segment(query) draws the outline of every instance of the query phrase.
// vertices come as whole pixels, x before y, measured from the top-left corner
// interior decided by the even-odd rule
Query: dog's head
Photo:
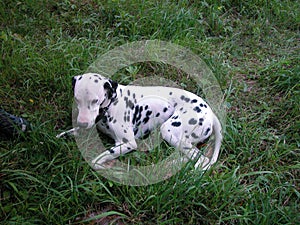
[[[89,129],[94,125],[100,109],[104,109],[104,108],[109,106],[111,102],[116,96],[116,90],[118,85],[117,83],[98,74],[92,73],[86,73],[88,74],[79,75],[72,78],[72,83],[74,94],[74,98],[77,105],[78,110],[77,125],[83,128]]]

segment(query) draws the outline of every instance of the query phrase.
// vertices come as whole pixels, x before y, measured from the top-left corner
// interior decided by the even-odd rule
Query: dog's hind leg
[[[189,139],[190,138],[191,139],[188,134],[185,134],[185,132],[182,128],[180,116],[179,114],[175,113],[172,117],[163,124],[162,125],[160,129],[162,137],[166,141],[171,145],[177,148],[189,159],[193,160],[197,159],[197,161],[195,165],[195,169],[199,167],[205,170],[209,168],[209,158],[203,155],[199,155],[201,154],[201,152],[197,147],[193,145]]]

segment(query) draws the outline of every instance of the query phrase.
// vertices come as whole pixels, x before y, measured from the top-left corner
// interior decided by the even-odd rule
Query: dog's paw
[[[97,171],[98,170],[102,170],[106,169],[105,166],[95,163],[91,163],[93,164],[91,165],[93,169]]]
[[[112,167],[115,161],[113,160],[114,158],[110,152],[111,151],[106,151],[104,152],[94,159],[92,160],[91,165],[94,170],[98,170],[107,169]]]
[[[100,170],[105,169],[104,165],[101,163],[99,161],[96,157],[93,161],[92,159],[91,166],[94,170]]]
[[[195,165],[195,169],[199,169],[197,168],[204,170],[208,170],[211,166],[210,159],[207,157],[202,155],[198,160]]]

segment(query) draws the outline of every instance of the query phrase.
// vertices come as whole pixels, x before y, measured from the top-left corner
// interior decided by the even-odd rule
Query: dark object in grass
[[[20,117],[15,116],[10,114],[4,110],[0,108],[0,138],[14,138],[20,136],[29,130],[29,123],[24,119]]]

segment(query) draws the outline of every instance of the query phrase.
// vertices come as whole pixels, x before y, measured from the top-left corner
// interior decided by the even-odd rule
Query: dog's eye
[[[98,99],[94,99],[94,101],[93,99],[91,103],[94,105],[98,103],[99,102]]]

